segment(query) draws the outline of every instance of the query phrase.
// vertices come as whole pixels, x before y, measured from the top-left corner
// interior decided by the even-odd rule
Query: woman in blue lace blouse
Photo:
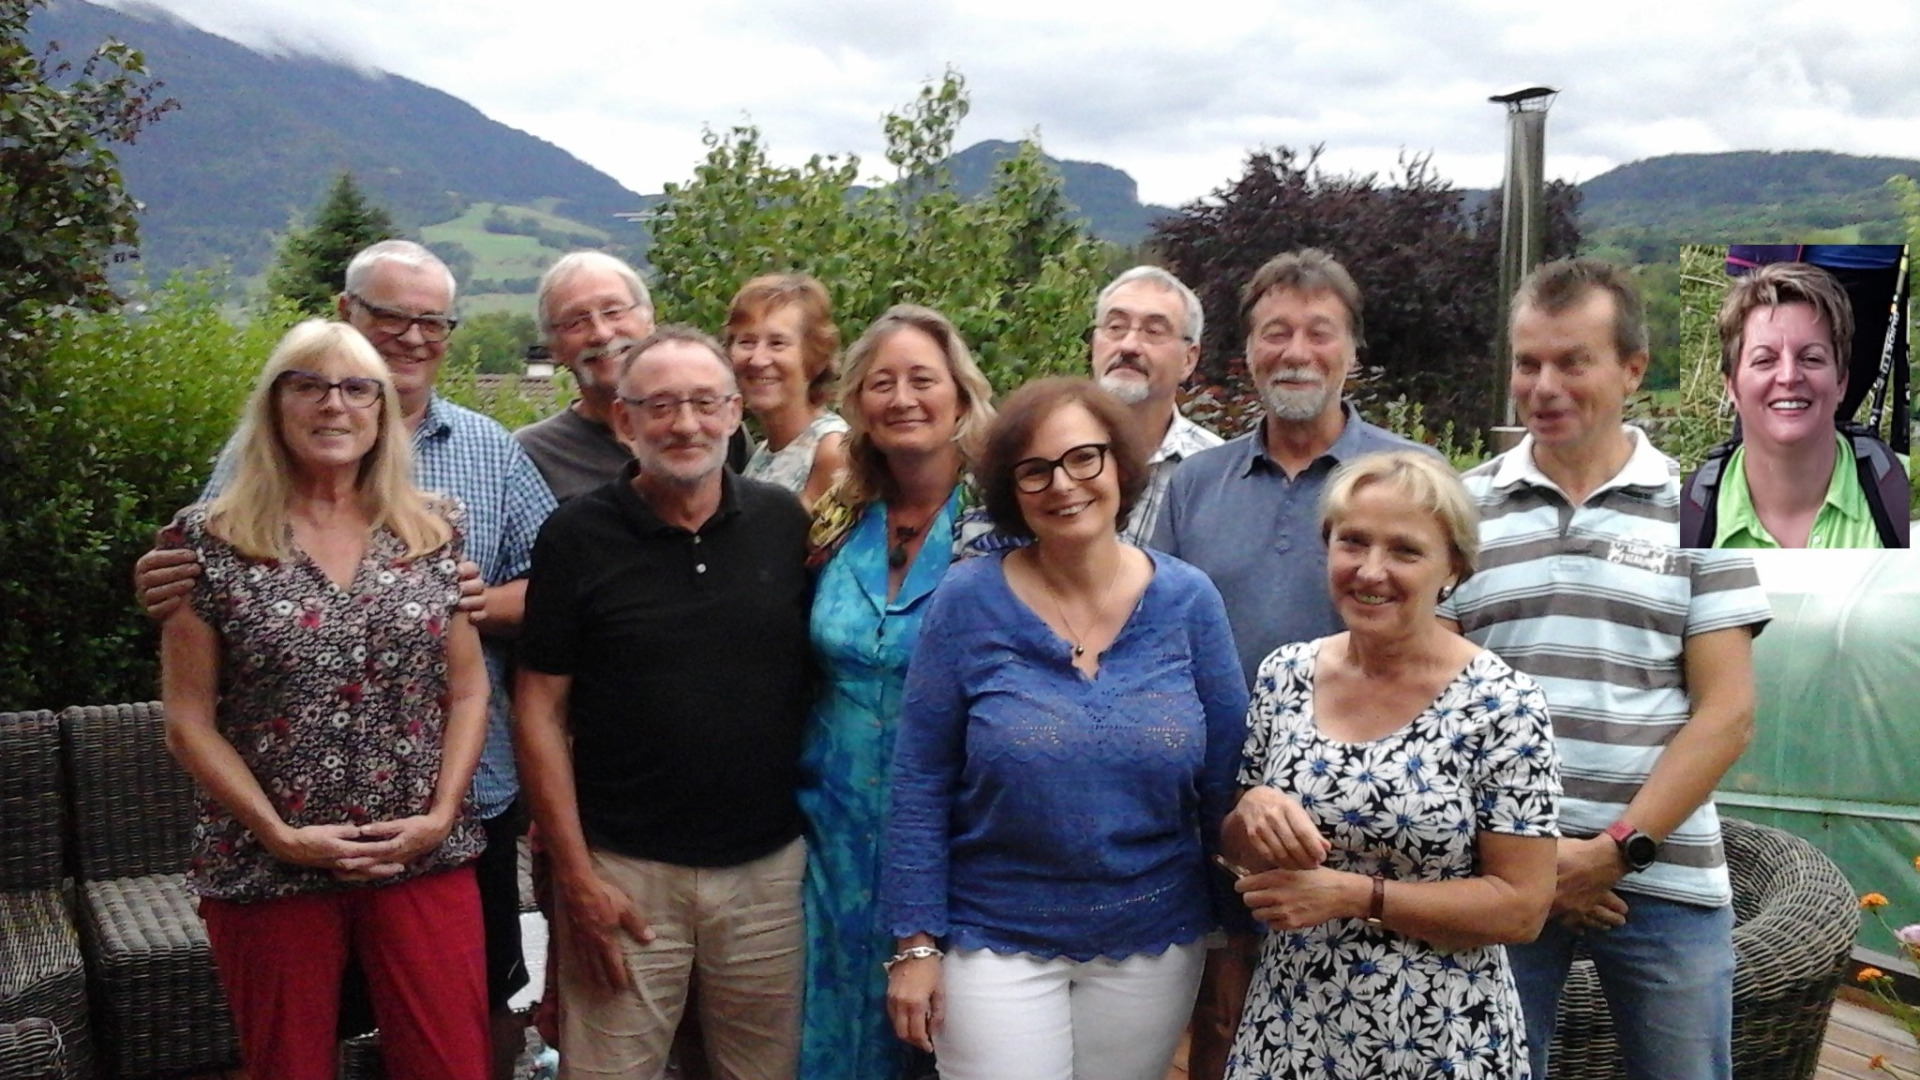
[[[979,477],[985,504],[998,529],[1033,542],[953,567],[933,598],[911,663],[892,773],[893,812],[882,882],[882,915],[899,948],[890,970],[889,1013],[901,1039],[937,1050],[943,1078],[1159,1080],[1194,1004],[1207,936],[1231,910],[1232,893],[1207,862],[1233,797],[1248,698],[1221,597],[1203,574],[1180,561],[1122,543],[1118,533],[1147,479],[1143,438],[1115,399],[1085,379],[1048,379],[1027,386],[1008,399],[990,431]]]

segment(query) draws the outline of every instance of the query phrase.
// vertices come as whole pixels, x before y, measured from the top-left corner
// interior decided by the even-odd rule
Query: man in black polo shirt
[[[614,426],[639,459],[615,482],[569,502],[549,518],[534,549],[515,703],[523,783],[552,860],[556,893],[562,1043],[568,1067],[593,1075],[660,1077],[692,974],[698,973],[700,1019],[717,1073],[744,1078],[791,1078],[797,1065],[804,938],[800,895],[805,853],[794,795],[802,728],[811,699],[805,513],[790,493],[723,470],[727,441],[742,419],[736,382],[716,343],[690,327],[663,327],[636,346],[620,379]]]

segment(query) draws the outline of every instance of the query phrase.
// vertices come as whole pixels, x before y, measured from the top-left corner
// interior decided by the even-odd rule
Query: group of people
[[[1239,310],[1261,423],[1226,442],[1180,413],[1175,395],[1198,361],[1202,308],[1191,290],[1158,267],[1123,273],[1096,299],[1088,378],[1035,381],[999,403],[952,322],[924,306],[892,307],[844,351],[824,286],[800,274],[754,278],[736,296],[720,338],[656,320],[643,279],[618,258],[584,251],[556,262],[536,294],[546,344],[580,389],[569,408],[514,435],[432,393],[454,323],[452,277],[424,248],[388,240],[355,258],[335,322],[303,323],[274,352],[202,502],[184,510],[136,571],[144,603],[161,620],[170,745],[204,790],[193,877],[253,1075],[330,1076],[341,972],[357,959],[395,1077],[496,1077],[520,1044],[506,1001],[523,982],[514,843],[530,815],[551,871],[561,1068],[569,1076],[659,1076],[683,1027],[682,1074],[746,1078],[1161,1078],[1190,1030],[1190,1076],[1546,1076],[1558,989],[1576,947],[1595,957],[1630,1058],[1649,1075],[1729,1076],[1733,914],[1711,790],[1745,745],[1753,712],[1750,644],[1770,612],[1744,555],[1682,547],[1679,470],[1622,416],[1648,362],[1642,301],[1621,270],[1583,259],[1540,267],[1514,298],[1511,388],[1527,436],[1462,478],[1434,451],[1364,422],[1342,395],[1364,341],[1361,291],[1337,260],[1311,248],[1274,257],[1245,285]],[[765,438],[741,444],[749,412]]]

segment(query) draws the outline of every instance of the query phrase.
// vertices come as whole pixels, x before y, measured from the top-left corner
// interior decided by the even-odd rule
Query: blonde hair
[[[1376,484],[1388,486],[1405,496],[1412,505],[1432,516],[1449,543],[1456,587],[1476,573],[1479,550],[1479,517],[1477,507],[1452,468],[1434,455],[1423,451],[1403,450],[1365,454],[1341,465],[1333,472],[1320,501],[1322,543],[1329,541],[1334,524],[1346,515],[1360,490]]]
[[[849,426],[846,470],[838,484],[838,499],[855,508],[887,497],[894,492],[893,478],[883,455],[873,444],[859,400],[864,379],[884,344],[897,333],[910,327],[928,335],[941,350],[957,389],[961,411],[953,438],[969,471],[981,457],[987,430],[995,415],[990,384],[973,359],[964,340],[950,320],[931,308],[910,304],[893,305],[865,331],[847,352],[839,411]]]
[[[382,387],[375,443],[361,461],[356,486],[374,529],[385,527],[403,542],[410,560],[438,549],[452,537],[451,527],[413,483],[410,439],[402,423],[399,399],[382,358],[357,330],[343,322],[315,319],[299,323],[282,338],[265,365],[246,404],[236,438],[237,462],[233,477],[209,508],[209,530],[251,559],[294,558],[288,534],[295,467],[281,429],[282,412],[277,380],[287,371],[307,368],[327,358],[343,362],[353,375],[376,379]]]

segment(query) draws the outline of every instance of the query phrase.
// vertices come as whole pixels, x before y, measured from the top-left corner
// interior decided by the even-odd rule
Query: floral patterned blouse
[[[446,641],[459,591],[457,569],[463,548],[466,515],[457,500],[434,504],[453,527],[453,538],[440,549],[409,562],[400,539],[383,527],[372,536],[349,589],[340,589],[311,558],[252,560],[207,530],[208,505],[186,507],[162,534],[162,546],[189,547],[201,556],[203,572],[191,596],[194,608],[221,640],[216,728],[241,756],[281,818],[296,827],[389,820],[429,812],[440,768],[450,689]],[[198,894],[241,902],[362,886],[338,881],[327,871],[280,862],[221,804],[202,793],[190,877]],[[381,885],[464,864],[479,853],[485,840],[468,806],[442,846]]]

